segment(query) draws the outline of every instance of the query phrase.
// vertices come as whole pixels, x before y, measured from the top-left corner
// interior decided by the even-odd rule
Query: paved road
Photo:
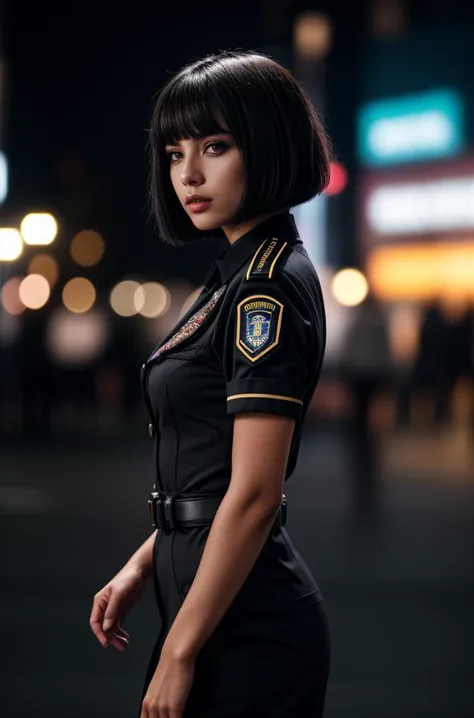
[[[473,718],[474,708],[472,637],[474,633],[474,506],[472,485],[447,481],[433,484],[388,474],[384,478],[384,501],[377,523],[370,527],[353,515],[349,501],[350,460],[342,440],[308,430],[297,470],[288,485],[289,531],[319,583],[325,597],[332,631],[333,661],[325,718]],[[159,624],[150,591],[127,623],[133,642],[125,655],[101,648],[87,628],[93,593],[114,574],[148,533],[145,499],[150,484],[151,456],[149,443],[136,439],[129,443],[118,441],[96,446],[91,441],[60,446],[0,446],[0,537],[2,552],[0,629],[2,637],[2,718],[131,718],[135,715],[144,670]]]

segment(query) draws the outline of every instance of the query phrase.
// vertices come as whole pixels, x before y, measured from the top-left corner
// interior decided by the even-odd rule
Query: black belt
[[[205,526],[211,524],[222,500],[223,496],[205,496],[184,498],[177,495],[166,495],[160,492],[151,492],[148,505],[151,523],[154,528],[167,532],[183,528],[197,526]],[[287,498],[283,495],[281,506],[275,520],[281,526],[286,525],[287,507]]]

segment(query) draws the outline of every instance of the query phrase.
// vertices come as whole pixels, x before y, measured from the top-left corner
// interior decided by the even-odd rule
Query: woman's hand
[[[147,582],[147,574],[137,566],[127,564],[112,580],[95,595],[90,618],[90,626],[94,634],[105,648],[110,644],[123,653],[129,644],[130,636],[121,626],[126,616],[142,595]]]
[[[193,683],[195,666],[195,658],[177,656],[166,650],[166,644],[163,648],[159,662],[142,703],[140,718],[182,718],[186,703]]]

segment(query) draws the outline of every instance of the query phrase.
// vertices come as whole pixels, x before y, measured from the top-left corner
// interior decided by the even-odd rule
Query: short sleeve
[[[307,385],[311,322],[291,299],[291,295],[280,276],[280,282],[243,282],[231,308],[225,336],[224,359],[228,414],[249,413],[267,413],[283,415],[299,419],[303,406],[303,399]]]

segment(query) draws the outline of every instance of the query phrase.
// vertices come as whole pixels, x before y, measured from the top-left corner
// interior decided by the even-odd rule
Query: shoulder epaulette
[[[278,270],[289,249],[288,243],[283,240],[275,238],[271,238],[265,240],[258,248],[251,261],[246,272],[246,280],[259,279],[272,279],[278,274]]]

